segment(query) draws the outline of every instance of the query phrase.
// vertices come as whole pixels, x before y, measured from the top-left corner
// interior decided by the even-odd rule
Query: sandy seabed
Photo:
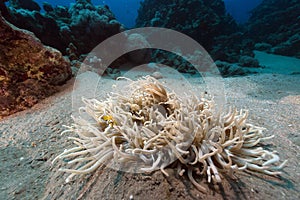
[[[70,125],[72,121],[71,116],[76,109],[76,103],[80,102],[79,96],[86,96],[86,90],[80,90],[74,83],[75,79],[70,80],[67,84],[62,87],[60,92],[36,105],[31,109],[12,115],[0,121],[0,199],[110,199],[147,199],[151,200],[166,199],[300,199],[300,170],[299,166],[300,156],[300,73],[300,60],[276,56],[269,59],[271,55],[257,54],[261,64],[266,66],[264,73],[223,79],[224,83],[227,102],[226,107],[230,106],[249,110],[249,116],[248,123],[267,128],[266,135],[276,135],[272,140],[264,143],[267,148],[277,151],[282,160],[289,159],[280,178],[251,172],[237,172],[235,180],[225,177],[222,185],[209,185],[203,180],[202,184],[210,190],[205,195],[199,191],[190,183],[186,177],[180,177],[171,169],[166,169],[170,176],[166,177],[159,171],[147,174],[133,174],[115,171],[103,166],[93,173],[82,176],[75,176],[74,180],[69,183],[65,183],[65,178],[69,175],[58,171],[63,162],[52,164],[52,160],[62,151],[73,146],[72,141],[67,140],[68,134],[60,135],[64,129],[63,125]],[[164,78],[159,80],[172,88],[177,88],[180,93],[192,87],[204,88],[202,81],[192,76],[184,78],[168,68],[160,68]],[[98,84],[97,94],[99,98],[104,97],[118,81],[103,77]],[[146,72],[137,70],[127,75],[133,79],[151,72]],[[81,84],[90,83],[90,77],[81,76]],[[288,67],[281,67],[279,72],[270,70],[284,65]],[[72,97],[74,87],[77,92],[74,98],[72,107]],[[277,62],[271,62],[275,57]]]

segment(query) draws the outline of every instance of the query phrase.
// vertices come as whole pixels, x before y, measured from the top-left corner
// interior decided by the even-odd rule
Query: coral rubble
[[[74,140],[76,146],[61,153],[53,161],[61,159],[74,168],[64,168],[60,170],[71,173],[65,181],[70,181],[74,175],[79,174],[91,173],[103,164],[118,170],[130,172],[149,172],[159,169],[167,176],[169,175],[164,168],[174,167],[180,176],[186,175],[196,188],[203,192],[207,191],[207,187],[200,185],[197,180],[206,179],[208,183],[220,183],[224,174],[231,176],[238,170],[249,170],[271,175],[281,174],[280,170],[287,161],[281,162],[277,153],[264,149],[260,143],[273,137],[264,135],[264,129],[245,122],[249,113],[245,111],[230,110],[227,114],[221,114],[214,113],[214,103],[203,97],[199,98],[192,95],[179,95],[166,89],[160,82],[148,75],[136,81],[130,81],[127,92],[121,91],[111,94],[105,101],[99,101],[95,99],[83,99],[85,106],[80,108],[81,113],[86,114],[91,118],[79,117],[74,117],[74,122],[64,133],[71,132],[70,139]]]
[[[32,106],[42,99],[52,94],[56,91],[56,86],[65,83],[71,76],[71,70],[69,61],[65,59],[59,51],[50,47],[43,45],[31,32],[17,28],[7,22],[4,18],[0,16],[0,117],[19,111]]]

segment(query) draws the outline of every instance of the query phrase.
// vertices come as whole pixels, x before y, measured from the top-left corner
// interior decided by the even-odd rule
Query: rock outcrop
[[[17,28],[9,23],[2,17],[0,15],[0,118],[18,111],[23,110],[34,105],[42,99],[52,94],[58,90],[57,86],[66,82],[71,76],[71,70],[69,61],[65,59],[59,51],[53,48],[45,46],[31,32]]]

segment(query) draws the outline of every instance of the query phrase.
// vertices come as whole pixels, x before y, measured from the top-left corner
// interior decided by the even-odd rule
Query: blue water
[[[227,11],[233,16],[238,23],[245,23],[248,19],[250,15],[250,11],[262,2],[262,0],[224,0]]]
[[[137,10],[139,7],[141,0],[105,0],[107,1],[99,0],[92,0],[94,5],[101,5],[105,4],[109,6],[112,11],[115,15],[118,21],[119,21],[129,28],[133,27],[135,24],[135,20],[137,16]],[[226,7],[227,11],[233,16],[238,23],[242,23],[246,22],[250,15],[249,11],[250,11],[259,4],[263,0],[224,0]],[[75,0],[46,0],[49,3],[55,6],[58,5],[62,5],[69,6],[70,4],[75,2]],[[45,0],[36,0],[41,5]]]

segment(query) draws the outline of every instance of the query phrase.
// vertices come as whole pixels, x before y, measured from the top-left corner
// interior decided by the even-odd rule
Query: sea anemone
[[[109,167],[119,170],[139,172],[149,172],[160,169],[166,176],[170,176],[164,169],[168,167],[175,167],[180,176],[186,175],[196,188],[205,193],[207,189],[198,183],[194,177],[205,177],[209,183],[222,183],[222,174],[232,175],[235,170],[249,170],[263,173],[269,175],[278,175],[287,161],[281,162],[276,152],[272,152],[263,148],[261,143],[273,137],[264,135],[264,129],[250,124],[246,123],[248,112],[243,110],[239,112],[235,109],[229,109],[229,113],[221,114],[214,113],[214,101],[204,97],[197,97],[191,94],[179,95],[166,89],[159,81],[152,77],[147,76],[135,81],[126,79],[129,83],[127,92],[121,92],[111,93],[104,102],[93,99],[83,99],[85,106],[80,108],[80,113],[87,115],[90,119],[82,117],[74,118],[74,123],[62,133],[71,132],[75,135],[70,137],[77,146],[64,151],[53,160],[63,159],[68,164],[78,163],[76,169],[59,169],[62,171],[71,173],[66,180],[68,182],[74,175],[93,172],[101,165],[105,164]]]

